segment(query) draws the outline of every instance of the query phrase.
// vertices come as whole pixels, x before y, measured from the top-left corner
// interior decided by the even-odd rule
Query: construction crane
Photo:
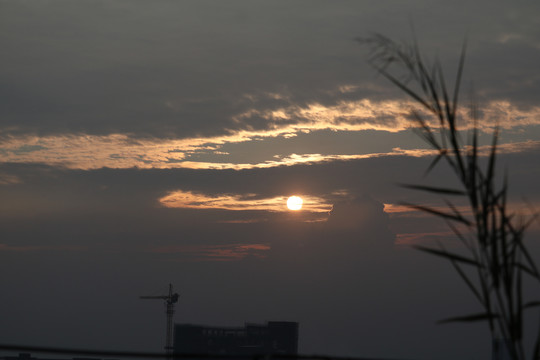
[[[159,299],[165,301],[166,309],[166,337],[165,348],[166,354],[171,355],[173,352],[173,325],[174,303],[178,302],[179,294],[177,293],[173,293],[173,289],[172,284],[169,284],[169,292],[167,295],[149,296],[140,296],[140,299]]]

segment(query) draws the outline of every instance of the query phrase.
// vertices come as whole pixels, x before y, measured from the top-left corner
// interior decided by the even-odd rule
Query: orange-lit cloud
[[[396,234],[396,245],[421,245],[427,244],[432,245],[437,242],[443,240],[447,239],[451,239],[455,237],[454,233],[450,231],[442,231],[440,232],[418,233],[406,233]]]
[[[288,124],[292,119],[297,123],[287,126],[290,132],[323,130],[346,131],[377,130],[392,132],[397,132],[405,130],[416,125],[411,120],[411,110],[418,110],[425,116],[425,120],[435,129],[439,126],[438,120],[431,118],[423,113],[415,101],[400,101],[396,100],[374,101],[367,99],[342,101],[335,105],[326,106],[319,103],[312,103],[304,106],[292,105],[276,109],[266,110],[250,109],[236,116],[235,120],[240,123],[245,119],[257,116],[265,119],[278,128],[281,123]],[[482,108],[477,124],[480,129],[487,131],[497,126],[507,130],[519,126],[540,125],[540,106],[530,108],[526,110],[520,108],[507,101],[492,101]],[[469,119],[469,108],[462,108],[458,115],[462,119]],[[472,126],[472,121],[459,123],[461,130]],[[342,92],[352,91],[352,86],[343,86]]]
[[[3,143],[3,147],[8,150],[0,158],[0,162],[25,163],[41,163],[54,166],[86,170],[106,167],[111,168],[130,168],[134,167],[144,169],[156,168],[160,169],[179,168],[202,169],[232,169],[237,170],[259,168],[268,168],[280,166],[289,166],[301,164],[327,162],[337,160],[349,160],[388,156],[405,156],[420,157],[434,155],[435,151],[428,149],[406,149],[396,148],[388,152],[361,154],[291,154],[287,156],[276,156],[272,159],[256,163],[215,162],[185,160],[185,154],[189,151],[182,152],[180,145],[189,142],[185,140],[138,140],[134,142],[124,135],[116,135],[96,137],[86,136],[82,137],[68,136],[41,138],[29,137],[12,139]],[[525,151],[540,147],[540,141],[530,141],[503,144],[499,146],[499,153],[508,153]],[[23,153],[17,153],[16,149],[30,143],[41,143],[43,148]],[[19,180],[14,177],[5,176],[0,178],[0,185],[14,184]],[[489,147],[485,146],[480,149],[480,155],[488,155]],[[186,148],[192,148],[196,145],[186,145]]]
[[[266,257],[266,252],[271,248],[266,244],[232,244],[228,245],[175,245],[158,247],[148,250],[151,252],[163,254],[175,254],[181,256],[180,261],[183,257],[185,261],[231,261],[240,260],[249,256],[252,257],[262,258]]]
[[[14,175],[2,173],[0,173],[0,185],[12,185],[21,183],[21,182],[20,178]]]
[[[34,138],[18,139],[10,143],[4,143],[4,147],[9,149],[10,145],[16,150],[23,143],[31,143],[38,142],[44,144],[44,149],[37,150],[20,155],[12,151],[0,158],[2,162],[27,163],[39,163],[76,169],[94,169],[106,167],[113,168],[154,168],[233,169],[237,170],[259,168],[269,168],[279,166],[288,166],[305,163],[314,163],[338,160],[349,160],[388,156],[406,156],[421,157],[435,154],[434,150],[424,149],[407,149],[395,148],[389,152],[352,155],[334,154],[330,155],[316,154],[292,154],[257,163],[208,162],[183,160],[186,156],[178,148],[178,144],[186,141],[137,141],[133,145],[125,135],[115,135],[108,137],[100,137],[91,140],[89,135],[79,140],[73,137],[47,138]],[[519,152],[540,147],[540,141],[532,141],[503,144],[499,146],[499,153]],[[0,181],[0,185],[16,183],[17,179],[13,177],[2,177]],[[484,146],[480,155],[487,155],[490,147]],[[62,143],[67,139],[67,144]]]
[[[124,134],[94,135],[83,134],[39,136],[30,135],[12,136],[5,136],[0,145],[0,162],[27,163],[39,163],[76,169],[119,168],[154,168],[237,169],[264,168],[294,164],[354,159],[390,155],[423,156],[431,154],[429,150],[416,149],[405,150],[397,148],[390,152],[357,155],[333,154],[292,154],[254,163],[242,163],[234,162],[234,157],[220,148],[224,145],[278,137],[293,137],[301,133],[308,133],[319,130],[348,131],[377,130],[391,132],[403,131],[411,127],[410,109],[414,107],[414,103],[401,101],[384,101],[376,102],[365,99],[354,101],[344,101],[332,106],[314,103],[304,106],[292,105],[287,107],[270,110],[251,109],[235,116],[233,120],[240,124],[248,123],[251,117],[265,118],[268,128],[261,130],[238,130],[222,136],[189,138],[183,139],[136,139]],[[522,110],[505,101],[491,102],[482,111],[482,119],[479,123],[480,128],[487,131],[497,124],[506,130],[517,126],[540,125],[540,107]],[[501,151],[517,151],[540,146],[540,141],[532,141],[502,145]],[[229,161],[197,161],[190,159],[190,154],[198,151],[205,151]],[[13,183],[16,179],[0,178],[0,184]],[[351,87],[345,87],[339,91],[351,91]]]
[[[403,245],[409,245],[422,244],[437,245],[438,241],[457,240],[457,235],[441,222],[439,231],[431,232],[422,232],[400,233],[398,229],[396,236],[396,244]],[[539,204],[532,204],[521,201],[509,201],[507,204],[507,214],[512,214],[512,217],[516,223],[525,223],[535,218],[535,214],[540,214],[537,209],[540,209]],[[435,218],[435,215],[404,205],[396,204],[384,204],[384,211],[389,214],[391,219],[400,218]],[[474,228],[469,228],[464,224],[454,223],[455,229],[459,231],[462,235],[468,238],[474,237]],[[461,215],[473,222],[472,211],[470,207],[465,205],[454,206]],[[427,206],[437,211],[448,213],[453,212],[446,206],[428,205]],[[540,221],[534,221],[530,223],[528,230],[533,231],[540,231]]]
[[[247,195],[225,194],[212,196],[204,194],[200,194],[187,191],[178,190],[170,193],[158,200],[163,206],[171,208],[213,209],[234,210],[257,210],[277,212],[281,212],[288,211],[286,204],[288,196],[282,196],[270,198],[257,198],[253,195]],[[302,210],[309,212],[327,212],[331,210],[332,205],[327,203],[322,199],[318,197],[307,195],[300,195],[304,201]]]
[[[420,210],[419,210],[407,205],[395,204],[384,204],[384,212],[385,212],[395,217],[424,217],[435,216],[431,214]],[[470,215],[470,207],[463,205],[461,206],[454,206],[454,209],[458,211],[465,216]],[[449,212],[449,208],[445,206],[435,205],[431,205],[429,204],[425,206],[436,211],[443,212]],[[423,203],[418,205],[424,205]]]

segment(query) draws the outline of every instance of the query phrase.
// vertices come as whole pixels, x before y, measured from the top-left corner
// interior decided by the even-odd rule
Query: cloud
[[[407,150],[392,156],[368,156],[358,159],[343,160],[339,159],[323,162],[315,161],[288,166],[241,169],[187,169],[183,168],[161,169],[99,169],[87,170],[60,168],[35,164],[0,164],[0,173],[12,180],[16,178],[16,183],[0,186],[0,193],[3,200],[0,204],[0,211],[4,214],[28,214],[69,211],[125,211],[131,213],[141,208],[162,206],[159,200],[179,190],[205,196],[204,201],[208,202],[223,195],[239,196],[238,200],[272,199],[281,198],[295,193],[318,198],[321,204],[331,204],[341,201],[344,197],[355,196],[363,192],[371,194],[374,198],[387,204],[386,212],[391,213],[397,210],[387,207],[394,206],[400,201],[439,206],[429,195],[413,190],[404,190],[395,183],[404,183],[434,185],[452,188],[457,186],[452,173],[442,163],[427,178],[421,178],[431,160],[421,152],[417,158],[415,151]],[[539,147],[533,143],[521,144],[507,144],[502,147],[499,159],[499,172],[508,167],[511,194],[520,202],[519,197],[523,196],[535,204],[538,199],[536,180],[539,176],[536,164]],[[237,215],[219,220],[241,220]],[[249,194],[256,194],[256,198],[243,197]],[[245,215],[254,214],[247,209]]]
[[[537,24],[533,15],[538,5],[509,6],[498,2],[497,11],[486,15],[481,4],[462,4],[466,11],[449,8],[439,2],[430,6],[441,7],[461,20],[441,31],[432,17],[420,14],[432,14],[422,1],[397,6],[391,16],[383,16],[373,7],[358,3],[335,9],[320,2],[308,10],[300,4],[289,5],[286,12],[280,4],[249,6],[237,2],[221,15],[208,15],[204,9],[215,6],[168,4],[153,8],[143,3],[96,5],[84,4],[67,7],[56,4],[45,7],[35,4],[11,4],[3,6],[5,33],[10,35],[0,39],[2,47],[11,56],[2,58],[1,114],[3,134],[51,136],[82,134],[93,136],[127,135],[136,138],[208,138],[243,131],[269,131],[280,124],[309,122],[322,116],[333,121],[335,126],[383,129],[397,131],[407,125],[400,120],[409,110],[387,106],[403,99],[389,83],[373,77],[373,70],[363,60],[363,49],[352,39],[369,31],[386,31],[388,35],[401,37],[409,22],[399,14],[410,11],[419,14],[418,29],[429,54],[432,48],[446,62],[453,65],[458,56],[463,28],[471,27],[471,49],[466,68],[474,79],[482,101],[507,101],[524,109],[537,107],[538,82],[535,75],[538,53],[528,42],[499,44],[506,34],[535,41]],[[275,19],[280,19],[280,27],[275,26]]]
[[[333,205],[328,221],[327,225],[332,228],[337,229],[365,228],[369,226],[381,226],[381,223],[385,223],[389,220],[384,211],[384,206],[368,196],[363,196],[339,202]]]
[[[211,209],[240,210],[259,210],[277,212],[284,212],[288,211],[286,204],[288,196],[281,196],[270,198],[262,198],[256,194],[233,194],[207,195],[188,191],[176,190],[158,200],[163,206],[171,208]],[[314,196],[306,195],[302,195],[303,202],[302,211],[315,212],[328,212],[331,207],[324,199]]]
[[[3,185],[12,185],[17,184],[21,182],[21,180],[18,176],[10,174],[2,173],[0,171],[0,186]]]
[[[433,232],[425,233],[421,232],[415,233],[402,233],[396,235],[396,245],[426,245],[433,246],[444,242],[447,246],[449,240],[455,240],[455,234],[450,231],[441,231],[439,232]]]
[[[390,147],[384,150],[379,143],[362,139],[362,131],[347,126],[332,126],[323,122],[314,121],[314,127],[294,125],[268,131],[243,131],[230,135],[206,138],[198,138],[177,140],[173,139],[139,139],[120,134],[115,134],[104,136],[78,135],[69,135],[40,137],[34,136],[9,136],[4,138],[0,147],[0,161],[18,163],[38,163],[74,169],[123,168],[148,168],[236,169],[265,168],[301,164],[397,155],[414,156],[432,156],[433,151],[421,148]],[[273,148],[273,154],[265,150],[259,155],[252,158],[254,162],[241,162],[246,157],[241,148],[222,151],[223,147],[233,144],[249,144],[249,150],[256,152],[257,147],[266,149],[276,139],[302,135],[302,145],[313,147],[330,135],[318,133],[324,130],[332,130],[336,135],[336,139],[343,138],[343,143],[365,145],[363,149],[358,146],[345,150],[352,153],[282,153],[286,148]],[[526,151],[538,146],[538,141],[530,138],[524,129],[535,122],[540,116],[536,117],[515,114],[517,125],[510,120],[501,122],[501,127],[511,129],[516,126],[523,131],[516,140],[514,135],[501,134],[503,142],[499,147],[501,152],[513,152]],[[396,140],[391,137],[393,133],[379,130],[381,139]],[[490,110],[494,113],[499,112],[508,117],[504,107]],[[284,145],[294,149],[294,138]],[[489,131],[497,123],[491,123],[483,129]],[[352,136],[357,130],[360,141]],[[483,147],[483,155],[488,147]],[[409,141],[404,146],[413,144]],[[339,143],[335,146],[339,149]]]
[[[384,205],[378,201],[367,195],[355,197],[335,203],[326,224],[326,228],[335,233],[336,238],[349,238],[354,242],[362,243],[364,247],[370,251],[382,249],[389,251],[394,243],[394,236],[389,228],[389,216],[384,210]]]
[[[160,254],[166,253],[176,255],[172,261],[186,261],[190,262],[207,261],[237,261],[247,258],[245,257],[258,258],[263,258],[267,256],[266,253],[270,250],[270,246],[266,244],[230,244],[228,245],[204,245],[198,246],[194,245],[188,246],[184,245],[170,246],[163,246],[149,249],[149,252]]]

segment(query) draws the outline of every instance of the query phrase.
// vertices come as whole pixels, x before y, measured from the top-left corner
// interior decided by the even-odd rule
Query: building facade
[[[175,324],[174,331],[174,353],[209,354],[251,355],[270,354],[289,354],[293,355],[298,353],[298,333],[299,327],[297,322],[269,322],[265,324],[247,324],[243,327],[217,327],[188,324]]]

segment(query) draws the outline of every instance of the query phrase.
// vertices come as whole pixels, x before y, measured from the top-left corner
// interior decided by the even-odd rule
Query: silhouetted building
[[[220,354],[247,355],[270,354],[297,354],[298,350],[298,322],[269,322],[265,325],[259,324],[247,324],[243,327],[216,327],[186,324],[175,324],[174,333],[174,353],[182,353]]]
[[[4,356],[0,356],[0,360],[69,360],[64,357],[54,358],[40,358],[32,356],[30,353],[19,353],[18,356],[8,355]],[[83,357],[74,357],[70,359],[73,360],[108,360],[106,359],[97,358]],[[107,359],[110,360],[116,360],[114,359]]]

